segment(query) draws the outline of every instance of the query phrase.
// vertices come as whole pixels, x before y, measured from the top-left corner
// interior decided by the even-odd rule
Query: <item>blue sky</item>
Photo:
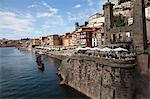
[[[29,37],[30,38],[35,38],[52,34],[66,34],[64,33],[70,32],[74,30],[74,24],[75,22],[79,22],[80,24],[84,24],[84,21],[87,21],[90,16],[98,12],[103,13],[102,9],[102,5],[107,1],[105,0],[0,0],[0,39],[2,38],[13,39],[17,39]]]

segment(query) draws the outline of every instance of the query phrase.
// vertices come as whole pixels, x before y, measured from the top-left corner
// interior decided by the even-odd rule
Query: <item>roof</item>
[[[105,16],[103,14],[97,13],[93,15],[88,18],[91,18],[96,15]]]
[[[34,40],[41,40],[37,38],[33,38],[35,39],[31,39]]]

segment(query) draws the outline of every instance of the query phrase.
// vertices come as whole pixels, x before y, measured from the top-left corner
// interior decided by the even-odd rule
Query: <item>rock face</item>
[[[75,89],[91,98],[96,99],[133,99],[134,85],[133,80],[134,82],[135,61],[133,60],[128,61],[124,60],[117,60],[100,58],[84,56],[73,56],[70,58],[65,59],[62,63],[63,64],[59,69],[59,73],[58,73],[62,78],[63,79],[61,83],[61,84],[65,84],[70,86]]]

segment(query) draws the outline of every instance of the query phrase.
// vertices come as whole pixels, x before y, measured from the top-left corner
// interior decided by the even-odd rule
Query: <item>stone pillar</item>
[[[134,6],[133,10],[134,20],[133,37],[133,42],[135,46],[135,48],[137,52],[137,53],[141,54],[139,53],[144,53],[144,52],[146,48],[147,39],[146,30],[145,14],[144,0],[134,0]]]
[[[103,5],[104,14],[105,18],[105,23],[104,27],[105,37],[105,44],[111,44],[111,33],[109,32],[110,30],[113,26],[113,6],[115,5],[109,2],[107,2],[107,3]]]

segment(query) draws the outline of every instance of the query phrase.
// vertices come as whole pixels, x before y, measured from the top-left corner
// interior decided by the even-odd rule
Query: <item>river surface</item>
[[[83,99],[88,98],[78,92],[70,88],[64,86],[60,86],[59,82],[59,78],[56,73],[57,73],[57,69],[60,65],[60,61],[43,56],[43,62],[45,67],[43,72],[40,70],[39,70],[35,61],[36,61],[35,55],[31,52],[25,51],[20,51],[13,47],[9,47],[7,48],[0,48],[0,99],[9,99],[19,98],[28,99],[44,99],[46,98],[50,99],[52,98],[57,99],[76,98]]]

